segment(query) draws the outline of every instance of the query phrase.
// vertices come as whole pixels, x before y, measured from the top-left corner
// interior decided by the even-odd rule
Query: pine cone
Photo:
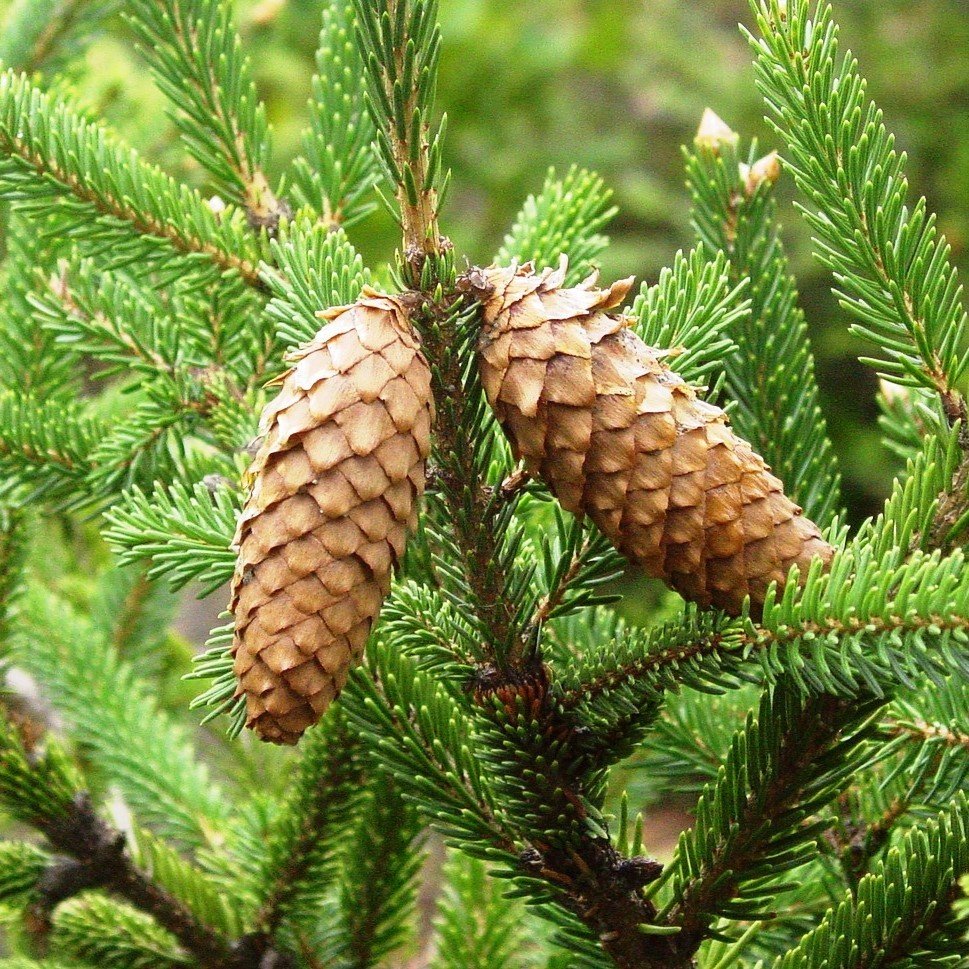
[[[320,313],[327,322],[313,340],[292,355],[293,368],[280,378],[283,388],[262,414],[263,439],[249,472],[252,487],[237,529],[238,561],[231,594],[236,629],[233,650],[239,695],[246,695],[247,725],[268,741],[291,744],[319,717],[344,686],[350,669],[360,660],[373,623],[390,586],[392,570],[403,554],[407,534],[416,524],[418,501],[423,491],[433,412],[429,370],[401,299],[365,290],[357,304]]]
[[[734,434],[722,409],[705,402],[640,339],[623,316],[606,312],[624,302],[633,280],[620,281],[605,291],[595,288],[595,276],[577,288],[564,288],[565,262],[558,269],[535,273],[532,266],[490,269],[474,273],[469,282],[484,307],[479,362],[485,393],[528,472],[544,480],[567,511],[587,515],[628,559],[669,584],[687,599],[737,614],[749,593],[756,614],[772,581],[784,582],[791,565],[799,564],[802,576],[815,555],[829,562],[833,552],[818,530],[784,494],[782,484],[747,443]]]

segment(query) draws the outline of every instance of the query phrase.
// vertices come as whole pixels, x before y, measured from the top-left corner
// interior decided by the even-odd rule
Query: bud
[[[704,112],[694,142],[697,148],[704,149],[719,155],[722,148],[727,145],[736,147],[739,141],[739,135],[730,128],[712,109],[707,108]]]
[[[745,192],[748,197],[752,197],[763,184],[774,185],[782,175],[780,156],[774,151],[756,161],[751,167],[741,166],[741,174],[745,179]]]

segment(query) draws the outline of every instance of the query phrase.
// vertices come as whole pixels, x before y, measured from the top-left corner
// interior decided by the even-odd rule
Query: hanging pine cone
[[[783,492],[783,486],[752,448],[733,433],[722,409],[705,402],[634,333],[625,317],[607,312],[623,303],[633,281],[618,282],[606,291],[595,288],[595,277],[576,288],[564,288],[565,261],[558,269],[535,273],[532,266],[490,269],[472,274],[469,284],[484,306],[479,366],[485,393],[528,471],[544,480],[567,511],[587,515],[627,558],[693,601],[737,614],[749,593],[756,613],[772,580],[783,583],[792,564],[800,565],[802,576],[815,555],[828,562],[833,552],[816,527]]]
[[[232,589],[235,635],[233,650],[239,695],[246,696],[247,725],[268,741],[291,744],[319,717],[344,686],[350,669],[360,660],[373,623],[390,586],[392,570],[402,556],[408,531],[415,527],[418,501],[423,491],[433,415],[429,370],[401,299],[366,290],[356,304],[320,314],[327,322],[313,340],[292,355],[293,368],[280,378],[282,389],[262,414],[263,439],[249,472],[252,487],[237,529],[238,562]]]

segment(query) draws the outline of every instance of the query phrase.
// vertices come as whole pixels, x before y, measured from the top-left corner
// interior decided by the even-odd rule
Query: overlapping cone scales
[[[291,744],[315,721],[344,686],[350,668],[358,662],[417,515],[417,504],[423,491],[433,415],[429,371],[401,301],[366,290],[357,304],[322,313],[326,323],[315,338],[292,356],[293,368],[281,378],[281,390],[262,415],[264,438],[250,470],[251,490],[235,537],[239,552],[232,593],[235,628],[234,655],[239,692],[247,701],[247,724],[266,740]]]
[[[475,281],[484,306],[479,361],[484,389],[517,453],[531,473],[545,480],[562,505],[571,512],[588,515],[628,558],[693,601],[737,613],[749,593],[756,611],[772,581],[783,582],[792,564],[801,566],[802,576],[815,555],[829,562],[833,550],[785,493],[760,456],[732,432],[723,410],[703,401],[629,327],[626,319],[609,311],[625,300],[631,280],[600,291],[593,278],[577,288],[564,288],[565,265],[536,274],[531,267],[491,268]]]

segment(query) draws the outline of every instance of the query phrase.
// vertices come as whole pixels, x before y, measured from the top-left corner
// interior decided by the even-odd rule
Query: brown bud
[[[745,192],[748,197],[753,196],[760,187],[765,184],[773,185],[778,181],[782,173],[781,161],[778,153],[774,151],[758,160],[751,167],[741,166],[742,174],[745,180]]]

